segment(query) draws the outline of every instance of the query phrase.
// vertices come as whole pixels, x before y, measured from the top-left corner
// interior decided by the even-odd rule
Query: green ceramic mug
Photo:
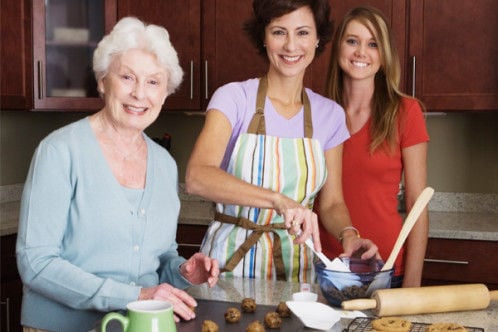
[[[118,320],[122,326],[124,332],[176,332],[176,326],[173,315],[173,305],[165,301],[153,300],[143,300],[129,303],[127,306],[127,316],[114,312],[106,314],[103,319],[101,325],[101,330],[105,332],[107,324],[112,320]]]

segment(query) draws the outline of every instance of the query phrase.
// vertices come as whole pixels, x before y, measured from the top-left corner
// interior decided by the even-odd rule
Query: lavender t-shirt
[[[232,126],[232,134],[221,166],[225,170],[239,134],[246,132],[256,108],[256,99],[259,79],[255,78],[246,81],[229,83],[217,89],[210,100],[207,110],[217,109],[226,115]],[[343,143],[350,136],[345,123],[345,115],[342,107],[335,102],[316,93],[309,89],[305,89],[310,101],[312,115],[313,137],[319,141],[324,151]],[[265,99],[265,126],[267,135],[285,138],[304,138],[303,107],[293,118],[287,119],[277,112],[268,98]]]

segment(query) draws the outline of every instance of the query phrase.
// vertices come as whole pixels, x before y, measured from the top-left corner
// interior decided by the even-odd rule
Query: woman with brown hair
[[[420,193],[426,187],[427,169],[427,143],[429,139],[420,101],[403,94],[399,89],[400,73],[399,59],[388,24],[380,11],[373,7],[356,7],[347,14],[337,28],[333,43],[328,84],[328,97],[338,102],[345,109],[347,126],[352,137],[344,143],[342,164],[344,197],[354,226],[364,236],[373,240],[379,247],[380,256],[387,259],[401,228],[403,220],[397,210],[397,195],[402,175],[406,189],[406,204],[409,211]],[[422,270],[428,234],[428,217],[425,211],[409,235],[404,251],[400,253],[395,264],[395,275],[392,286],[420,286]],[[341,244],[324,230],[329,230],[327,223],[320,223],[324,253],[331,257],[341,254]]]

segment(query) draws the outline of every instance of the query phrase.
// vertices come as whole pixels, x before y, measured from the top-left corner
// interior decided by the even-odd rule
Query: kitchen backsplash
[[[448,212],[471,212],[498,213],[498,194],[455,193],[436,192],[430,202],[429,207],[429,211]],[[179,189],[179,195],[182,202],[182,212],[190,214],[195,218],[205,218],[205,215],[213,213],[212,203],[197,196],[187,195],[184,191],[184,184],[180,184]],[[8,185],[0,186],[0,203],[11,202],[20,200],[22,192],[23,184]]]

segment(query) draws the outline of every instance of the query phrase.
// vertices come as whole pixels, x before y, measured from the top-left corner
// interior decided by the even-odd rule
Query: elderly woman
[[[162,27],[144,24],[135,18],[123,18],[99,44],[94,54],[94,69],[99,91],[105,101],[105,108],[92,115],[53,132],[40,143],[33,157],[23,193],[17,247],[18,266],[24,285],[21,322],[25,329],[60,331],[88,331],[107,311],[124,309],[129,302],[140,299],[162,299],[173,303],[175,315],[187,320],[195,316],[191,309],[197,302],[182,289],[192,284],[208,282],[211,287],[216,283],[219,271],[217,261],[199,253],[186,260],[178,255],[175,238],[180,204],[177,192],[177,171],[175,162],[167,152],[145,135],[144,131],[157,117],[165,100],[181,83],[182,75],[176,52],[170,43],[167,31]]]

